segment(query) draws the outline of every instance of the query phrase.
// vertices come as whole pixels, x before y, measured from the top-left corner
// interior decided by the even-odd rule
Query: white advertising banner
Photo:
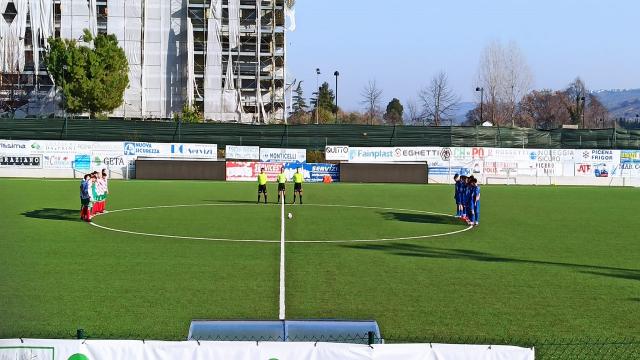
[[[424,162],[434,166],[440,166],[443,162],[447,161],[451,151],[443,152],[443,150],[449,148],[433,147],[375,147],[371,148],[355,147],[350,147],[349,152],[348,161],[354,163],[379,163],[402,162]]]
[[[509,346],[425,344],[396,344],[366,345],[304,342],[219,342],[197,341],[177,342],[146,341],[72,340],[9,339],[0,341],[0,359],[77,360],[111,360],[128,359],[165,360],[200,360],[223,359],[262,360],[393,360],[397,359],[418,360],[534,360],[534,349]]]
[[[0,140],[0,155],[31,155],[31,141],[11,140]]]
[[[330,161],[349,161],[349,146],[337,145],[333,145],[331,146],[325,146],[325,160]]]
[[[640,150],[621,150],[621,161],[620,168],[621,176],[628,177],[640,177]]]
[[[260,148],[257,146],[239,146],[227,145],[225,151],[225,158],[232,160],[260,160]]]
[[[170,157],[173,158],[198,159],[204,159],[213,161],[217,160],[217,144],[203,144],[181,143],[170,144]]]
[[[296,162],[301,163],[306,162],[306,149],[295,149],[273,148],[260,148],[260,161],[265,162]]]

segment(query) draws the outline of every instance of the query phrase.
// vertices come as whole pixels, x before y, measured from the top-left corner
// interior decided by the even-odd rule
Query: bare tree
[[[361,93],[362,99],[361,104],[365,105],[365,113],[369,118],[369,123],[372,124],[379,119],[381,111],[380,110],[380,104],[382,97],[383,91],[377,87],[376,79],[368,81],[368,83],[363,89]]]
[[[565,92],[567,100],[565,105],[567,110],[569,113],[573,124],[580,124],[584,118],[584,114],[585,106],[587,98],[587,89],[585,84],[579,76],[566,88]]]
[[[422,104],[423,116],[431,120],[434,126],[440,126],[443,120],[451,118],[459,102],[459,98],[454,94],[449,85],[446,73],[441,71],[432,78],[430,85],[420,91],[418,95]]]
[[[505,46],[497,41],[493,41],[484,48],[478,70],[478,86],[484,88],[488,104],[487,109],[491,122],[498,125],[510,124],[514,126],[518,102],[529,92],[534,78],[522,52],[514,41]]]
[[[507,122],[514,126],[517,109],[517,105],[530,90],[533,82],[533,76],[525,58],[520,49],[515,42],[510,42],[504,50],[504,67],[505,71],[503,91],[504,91],[504,100],[506,104],[505,113]]]
[[[417,103],[414,99],[410,99],[406,101],[407,106],[407,110],[404,115],[406,124],[419,125],[422,119],[421,112]]]
[[[15,117],[15,113],[22,107],[28,103],[28,92],[26,86],[28,84],[23,84],[23,75],[21,69],[23,60],[18,52],[14,51],[19,40],[12,36],[8,36],[5,40],[5,49],[4,60],[7,66],[7,71],[0,73],[0,113],[6,113],[10,114],[11,118]]]

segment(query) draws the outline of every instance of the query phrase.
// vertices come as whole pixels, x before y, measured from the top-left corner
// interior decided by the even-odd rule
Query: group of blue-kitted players
[[[465,221],[470,225],[475,226],[479,225],[480,209],[480,188],[477,183],[477,179],[472,176],[468,177],[455,174],[454,178],[455,184],[455,194],[454,196],[457,208],[456,217]]]

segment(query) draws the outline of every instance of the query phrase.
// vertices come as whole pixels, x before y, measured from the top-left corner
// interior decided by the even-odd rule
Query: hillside
[[[632,89],[628,90],[601,90],[593,92],[609,111],[612,117],[617,118],[635,118],[637,114],[640,114],[640,89]]]

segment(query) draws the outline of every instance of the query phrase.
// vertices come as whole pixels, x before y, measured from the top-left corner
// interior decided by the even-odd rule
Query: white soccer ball
[[[294,218],[293,217],[292,213],[288,213],[288,218],[290,219]]]

